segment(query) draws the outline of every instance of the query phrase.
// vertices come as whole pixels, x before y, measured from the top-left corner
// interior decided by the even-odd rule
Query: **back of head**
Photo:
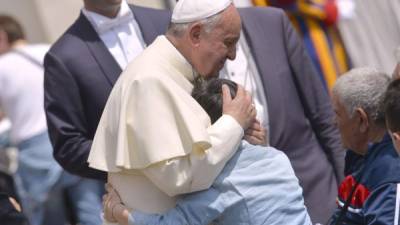
[[[377,125],[384,125],[384,114],[381,106],[385,92],[390,81],[389,76],[373,68],[363,67],[359,68],[353,69],[339,77],[333,88],[333,95],[339,99],[346,109],[348,115],[352,117],[357,108],[362,108],[367,114],[370,119]]]
[[[386,92],[383,104],[384,111],[385,113],[387,128],[393,132],[400,132],[400,79],[398,79],[391,82]]]
[[[0,31],[2,31],[6,34],[8,43],[11,45],[16,41],[25,39],[25,35],[21,25],[17,22],[17,20],[12,17],[5,15],[0,15]]]
[[[222,85],[226,84],[229,87],[232,98],[236,97],[237,87],[238,87],[236,83],[232,81],[225,79],[220,79],[216,78],[205,80],[199,78],[195,80],[194,87],[192,91],[192,95],[195,100],[201,105],[211,118],[211,122],[213,123],[219,119],[222,115],[223,98],[222,95]]]

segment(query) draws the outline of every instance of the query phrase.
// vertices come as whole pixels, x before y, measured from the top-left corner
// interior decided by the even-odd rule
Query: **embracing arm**
[[[286,46],[288,55],[296,85],[301,100],[307,117],[308,118],[321,146],[325,151],[334,169],[338,184],[344,177],[344,152],[342,148],[338,130],[334,124],[334,116],[332,106],[328,95],[324,89],[321,80],[317,75],[311,62],[295,30],[294,30],[287,17],[282,12],[283,31],[285,38]]]
[[[81,176],[104,180],[106,180],[106,173],[89,168],[87,161],[92,141],[88,136],[87,127],[87,120],[83,112],[82,102],[80,96],[80,92],[75,80],[64,64],[55,56],[50,52],[46,55],[44,64],[45,68],[45,78],[44,82],[45,92],[45,108],[49,134],[54,150],[54,156],[61,166],[69,172]]]
[[[108,193],[104,198],[103,206],[104,205],[105,218],[110,221],[116,221],[122,225],[203,225],[207,225],[219,217],[229,208],[242,201],[242,197],[234,191],[229,190],[222,192],[212,186],[210,189],[203,191],[180,196],[175,207],[169,210],[164,213],[158,214],[145,213],[140,211],[135,210],[131,211],[121,203],[119,196],[111,186],[107,186]]]
[[[144,174],[159,188],[165,193],[171,196],[207,189],[209,188],[225,164],[234,153],[236,150],[243,135],[243,129],[231,116],[225,115],[215,122],[208,130],[211,140],[212,147],[206,150],[193,151],[192,153],[186,156],[168,160],[151,166],[143,170]]]
[[[231,99],[229,91],[227,87],[223,87],[223,113],[225,114],[206,130],[211,140],[211,147],[208,149],[196,149],[186,156],[168,160],[159,163],[151,166],[143,170],[144,174],[159,188],[165,193],[171,196],[207,189],[209,188],[226,163],[236,151],[239,143],[243,136],[243,129],[246,129],[255,120],[255,111],[253,106],[251,106],[251,98],[249,94],[244,91],[243,87],[239,87],[236,97]]]

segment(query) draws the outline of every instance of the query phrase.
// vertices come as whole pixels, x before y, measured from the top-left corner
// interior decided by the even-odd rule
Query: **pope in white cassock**
[[[236,97],[232,100],[226,86],[224,91],[223,116],[211,126],[209,116],[190,95],[193,86],[191,82],[199,75],[205,78],[216,76],[225,63],[226,59],[235,59],[236,45],[240,35],[241,21],[237,11],[230,0],[180,0],[172,15],[172,23],[165,36],[160,36],[138,57],[124,71],[115,85],[109,98],[98,126],[88,161],[91,167],[108,172],[108,180],[118,192],[126,206],[146,212],[162,212],[175,206],[175,195],[208,189],[226,163],[235,152],[247,128],[252,127],[252,135],[257,136],[258,144],[263,143],[264,132],[255,121],[255,110],[251,102],[251,96],[240,87]]]

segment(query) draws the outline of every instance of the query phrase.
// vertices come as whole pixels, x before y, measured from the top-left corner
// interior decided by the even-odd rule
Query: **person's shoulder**
[[[19,58],[14,52],[10,51],[1,55],[0,56],[0,71],[3,72],[13,70],[13,68],[15,68],[17,62],[20,62]]]
[[[146,7],[130,4],[128,4],[131,10],[135,13],[136,11],[145,13],[156,14],[164,14],[166,15],[171,13],[170,10],[165,9],[161,9]]]
[[[83,21],[86,20],[86,19],[82,13],[70,26],[51,46],[48,52],[60,54],[71,49],[79,49],[80,45],[84,44],[84,39],[83,35],[88,32],[86,28],[85,27],[87,26],[82,24],[86,23],[84,22],[89,23],[88,21]]]
[[[26,51],[27,53],[31,53],[31,54],[40,56],[40,58],[43,57],[46,52],[50,49],[50,45],[48,44],[43,43],[40,43],[36,44],[31,44],[26,46],[22,51]]]

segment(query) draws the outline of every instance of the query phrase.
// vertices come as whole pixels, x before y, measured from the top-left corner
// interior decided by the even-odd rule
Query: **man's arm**
[[[338,184],[344,177],[344,152],[341,146],[339,133],[333,122],[334,117],[332,108],[329,97],[325,90],[319,77],[316,73],[310,59],[307,54],[296,32],[290,23],[286,15],[282,11],[283,34],[284,32],[285,38],[286,46],[291,67],[294,77],[297,89],[304,108],[305,112],[318,139],[320,144],[325,151],[334,168]]]
[[[242,197],[233,191],[227,191],[221,192],[212,186],[210,189],[196,193],[184,195],[179,198],[175,207],[164,213],[160,214],[154,214],[146,213],[135,210],[127,214],[128,209],[121,202],[118,195],[115,190],[109,187],[107,188],[108,194],[103,198],[104,212],[108,220],[117,220],[120,224],[139,225],[206,225],[218,218],[229,208],[242,201]]]
[[[74,174],[81,176],[104,180],[106,180],[106,173],[88,167],[87,160],[92,142],[88,137],[87,126],[87,121],[83,112],[82,102],[80,96],[80,92],[75,80],[64,64],[55,56],[50,51],[46,56],[44,61],[45,73],[44,88],[45,86],[45,108],[49,134],[54,150],[54,157],[64,169]]]
[[[372,192],[364,204],[363,210],[364,220],[364,224],[368,225],[387,224],[399,224],[399,218],[398,216],[400,212],[399,203],[400,205],[400,184],[394,184],[392,183],[383,185]]]

